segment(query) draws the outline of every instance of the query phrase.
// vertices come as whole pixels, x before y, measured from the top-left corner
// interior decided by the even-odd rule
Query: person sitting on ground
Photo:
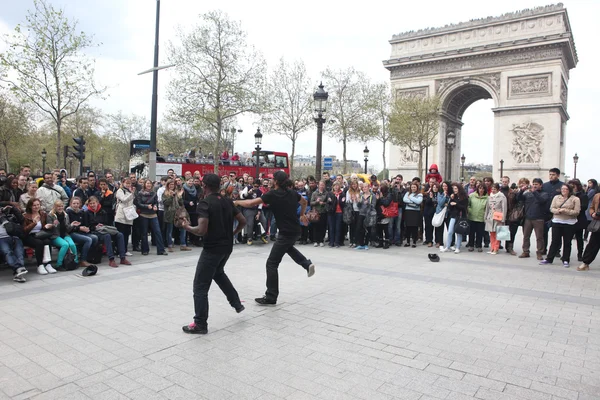
[[[71,238],[75,244],[80,244],[82,246],[80,262],[80,266],[84,268],[90,265],[87,261],[90,248],[97,250],[98,237],[91,234],[88,225],[85,211],[81,209],[82,203],[81,199],[78,197],[72,197],[70,204],[66,211],[67,212],[72,229],[70,233]]]
[[[13,280],[16,282],[22,283],[26,282],[25,276],[28,272],[24,265],[24,251],[23,244],[20,238],[16,236],[11,236],[7,231],[7,224],[13,223],[22,224],[23,219],[20,213],[14,213],[13,210],[19,211],[11,206],[5,206],[0,212],[0,253],[4,258],[6,262],[13,271]]]
[[[113,234],[102,232],[104,226],[108,226],[107,223],[108,221],[106,213],[102,208],[95,196],[91,196],[88,201],[88,210],[86,211],[86,215],[91,233],[98,236],[99,241],[104,242],[109,260],[109,266],[114,268],[118,267],[115,261],[115,256],[112,243],[114,238],[116,241],[120,258],[120,265],[131,265],[131,263],[127,260],[123,234],[118,231]]]
[[[59,249],[56,267],[59,270],[64,269],[63,263],[66,255],[69,250],[71,251],[75,258],[75,262],[78,263],[78,255],[76,246],[69,234],[72,230],[73,226],[69,220],[69,216],[64,209],[64,203],[60,200],[56,200],[52,209],[47,216],[47,223],[53,225],[52,232],[54,236],[52,240],[52,244]]]

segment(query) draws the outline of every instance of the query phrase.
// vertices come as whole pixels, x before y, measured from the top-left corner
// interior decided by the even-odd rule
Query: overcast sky
[[[200,14],[218,7],[228,13],[232,19],[240,20],[250,42],[263,53],[270,67],[282,56],[289,60],[302,59],[315,83],[319,82],[321,72],[328,66],[335,68],[354,67],[367,73],[373,81],[389,81],[389,72],[382,67],[382,60],[389,58],[391,48],[388,42],[393,34],[465,21],[548,4],[544,2],[527,0],[481,1],[439,1],[417,2],[373,0],[366,3],[334,0],[326,1],[305,0],[301,2],[224,0],[217,3],[193,0],[162,0],[160,27],[160,65],[166,62],[166,44],[172,40],[177,26],[185,27],[197,22]],[[142,71],[152,67],[156,0],[49,0],[56,6],[63,7],[68,15],[79,20],[81,30],[94,35],[96,41],[103,44],[92,53],[97,62],[97,82],[110,86],[109,99],[96,102],[92,105],[110,113],[120,111],[150,116],[152,74],[136,76]],[[600,59],[597,49],[600,30],[597,19],[600,14],[600,0],[574,0],[566,3],[580,63],[570,74],[568,111],[571,117],[567,131],[567,174],[573,175],[572,154],[579,154],[578,175],[582,180],[597,176],[598,166],[597,122],[600,88],[597,72]],[[492,157],[493,113],[491,100],[475,102],[463,116],[463,152],[469,162],[489,163]],[[0,33],[7,33],[24,20],[26,10],[33,7],[33,0],[0,0]],[[236,143],[236,150],[243,151],[253,147],[253,135],[257,127],[250,118],[240,120],[244,132]],[[297,154],[314,155],[316,129],[303,134],[298,141]],[[291,146],[287,137],[270,135],[263,139],[264,147],[272,150],[291,151]],[[166,110],[165,85],[169,78],[169,70],[159,72],[159,110],[161,114]],[[327,138],[323,143],[324,154],[334,154],[341,157],[341,145]],[[370,161],[381,167],[381,143],[367,143],[371,151]],[[364,143],[351,143],[348,148],[348,159],[361,159]]]

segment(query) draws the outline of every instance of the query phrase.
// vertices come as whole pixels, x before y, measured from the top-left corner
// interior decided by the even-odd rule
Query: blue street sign
[[[323,160],[323,169],[328,170],[332,170],[333,168],[332,166],[333,162],[333,158],[329,157],[324,157]]]

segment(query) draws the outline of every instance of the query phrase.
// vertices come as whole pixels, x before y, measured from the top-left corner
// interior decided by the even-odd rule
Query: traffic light
[[[85,158],[85,151],[86,149],[85,144],[86,142],[82,135],[81,136],[77,138],[73,138],[76,144],[73,148],[75,151],[72,155],[79,160],[80,168],[80,175],[82,175],[83,171],[83,161]]]

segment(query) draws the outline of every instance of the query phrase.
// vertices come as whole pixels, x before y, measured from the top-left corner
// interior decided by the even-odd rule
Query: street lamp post
[[[504,175],[503,172],[504,161],[502,158],[500,161],[500,178],[501,180]]]
[[[72,170],[72,166],[73,158],[70,154],[67,158],[67,160],[69,164],[69,177],[73,177]]]
[[[451,180],[452,178],[452,166],[453,162],[452,157],[452,153],[454,149],[455,144],[456,134],[452,131],[451,131],[447,133],[446,138],[447,161],[447,175]]]
[[[314,105],[315,117],[314,119],[317,124],[317,132],[316,155],[316,167],[315,175],[318,179],[321,175],[322,159],[322,147],[323,125],[326,121],[324,117],[323,117],[327,109],[327,105],[328,93],[324,91],[324,87],[321,82],[318,88],[313,97],[314,101]]]
[[[364,162],[365,164],[364,169],[364,173],[367,174],[368,159],[369,151],[368,147],[365,144],[365,148],[363,152],[364,154]]]
[[[47,152],[45,148],[44,147],[41,153],[43,166],[42,169],[42,174],[46,172],[46,166]]]
[[[260,174],[260,153],[261,147],[260,147],[262,140],[262,133],[260,132],[260,128],[258,128],[257,131],[254,136],[255,138],[256,149],[255,147],[256,155],[256,179],[258,179]]]
[[[466,158],[464,154],[463,153],[460,159],[461,161],[461,182],[464,182],[465,179],[464,174],[464,170]]]
[[[577,154],[576,152],[573,158],[574,166],[574,174],[573,179],[577,179],[577,165],[579,158]]]

